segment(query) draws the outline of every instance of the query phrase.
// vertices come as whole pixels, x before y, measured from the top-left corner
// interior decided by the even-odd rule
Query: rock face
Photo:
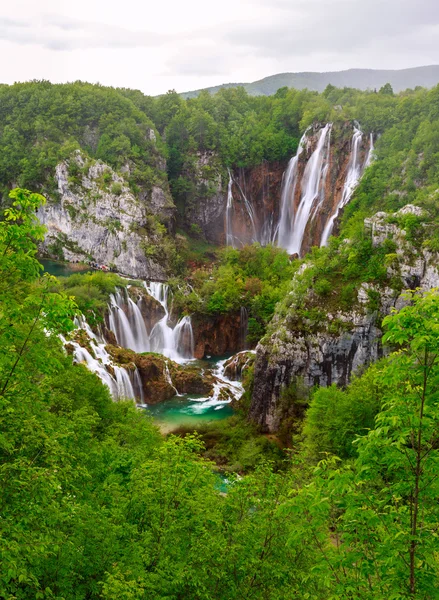
[[[292,384],[308,388],[336,384],[342,386],[348,384],[353,374],[383,356],[380,325],[382,316],[389,314],[393,307],[399,309],[407,303],[402,292],[387,287],[381,288],[364,283],[358,289],[356,306],[349,312],[328,312],[313,332],[304,333],[294,308],[294,302],[284,317],[276,314],[270,327],[271,334],[257,346],[256,353],[254,388],[249,418],[258,424],[264,432],[274,432],[278,430],[288,408],[284,404],[282,391]],[[414,247],[406,241],[406,232],[388,221],[389,214],[379,213],[364,223],[372,236],[373,245],[378,245],[389,237],[397,244],[394,259],[387,269],[389,277],[400,278],[403,289],[415,289],[428,290],[439,286],[439,255]],[[369,305],[370,292],[378,293],[379,309],[372,312]],[[419,207],[406,206],[393,216],[394,220],[408,212],[419,214]],[[297,274],[290,293],[294,298],[294,291],[303,273],[303,269]],[[308,300],[312,300],[311,290],[308,294]]]
[[[225,363],[224,368],[224,373],[227,378],[233,381],[240,381],[243,377],[248,369],[254,364],[255,358],[255,351],[250,351],[245,350],[238,353],[233,356]]]
[[[208,241],[220,245],[226,245],[227,218],[226,214],[230,177],[232,181],[231,192],[233,196],[233,205],[230,217],[233,223],[232,235],[236,238],[234,243],[238,246],[256,241],[267,244],[271,239],[278,219],[279,203],[283,175],[287,162],[265,162],[255,167],[238,169],[228,172],[221,164],[217,155],[213,152],[199,152],[196,156],[190,172],[186,173],[187,177],[192,180],[194,189],[186,201],[185,225],[189,231],[194,224],[201,230]],[[252,224],[247,205],[250,204],[254,220]]]
[[[215,317],[200,315],[195,314],[192,319],[192,323],[194,335],[194,354],[195,358],[201,359],[206,356],[219,356],[230,353],[235,353],[242,349],[241,318],[239,314],[235,315],[222,315]]]
[[[50,201],[38,211],[38,217],[48,230],[41,252],[55,258],[63,258],[70,261],[88,260],[114,267],[120,272],[130,276],[163,280],[166,276],[165,268],[155,260],[147,256],[147,248],[159,243],[150,224],[151,217],[158,216],[171,227],[174,213],[174,206],[167,190],[154,186],[147,199],[143,193],[143,200],[135,197],[126,184],[124,179],[102,162],[88,162],[78,150],[70,160],[60,163],[56,168],[56,179],[58,184],[59,202]]]
[[[161,355],[150,353],[138,354],[130,350],[117,346],[107,345],[107,350],[116,364],[123,366],[127,369],[137,367],[141,382],[145,404],[156,404],[173,397],[178,393],[209,395],[213,393],[214,378],[209,374],[204,376],[199,369],[189,366],[182,366]]]
[[[286,161],[276,162],[264,162],[256,167],[235,169],[231,175],[231,184],[230,191],[232,195],[231,208],[228,215],[224,212],[224,235],[228,234],[234,246],[239,247],[243,245],[258,242],[264,245],[275,241],[276,230],[279,217],[280,200],[283,176],[287,165]],[[227,220],[229,220],[229,230],[228,232]],[[226,239],[222,239],[225,244]]]

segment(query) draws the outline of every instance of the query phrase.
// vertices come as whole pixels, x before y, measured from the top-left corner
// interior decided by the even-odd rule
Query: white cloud
[[[173,87],[181,91],[233,81],[251,81],[271,74],[288,71],[336,70],[353,67],[400,68],[439,62],[438,32],[439,28],[439,2],[432,0],[344,0],[227,0],[215,4],[200,0],[158,2],[150,0],[78,0],[74,4],[65,0],[17,0],[0,9],[0,52],[10,60],[1,60],[0,81],[8,82],[37,78],[61,81],[80,79],[117,86],[130,86],[155,95]]]

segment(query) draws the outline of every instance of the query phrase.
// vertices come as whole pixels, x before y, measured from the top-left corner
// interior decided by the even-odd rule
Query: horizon
[[[116,0],[78,0],[75,6],[54,0],[42,0],[36,5],[28,0],[18,0],[0,10],[0,49],[9,59],[0,66],[0,81],[11,85],[14,81],[47,80],[57,83],[81,80],[108,86],[139,89],[147,95],[161,95],[169,89],[176,89],[179,93],[222,85],[226,82],[255,82],[273,74],[338,72],[353,69],[397,70],[439,64],[439,48],[436,41],[439,27],[439,5],[432,0],[420,0],[416,5],[410,0],[390,0],[384,5],[377,0],[371,0],[366,7],[360,0],[243,0],[238,4],[232,0],[224,0],[221,6],[206,6],[202,0],[189,0],[184,6],[173,0],[158,5],[137,0],[126,0],[122,12]]]
[[[156,97],[164,94],[168,91],[174,90],[179,94],[191,93],[213,88],[220,88],[223,86],[239,86],[255,84],[273,77],[285,75],[316,75],[335,74],[356,71],[383,72],[397,72],[438,67],[439,69],[439,63],[437,64],[419,65],[411,67],[405,67],[394,69],[380,69],[364,67],[349,67],[345,69],[322,71],[285,71],[266,75],[256,80],[250,81],[224,81],[218,84],[207,85],[202,88],[178,90],[172,87],[158,94],[149,94],[140,88],[135,86],[109,85],[103,83],[99,81],[92,81],[83,79],[56,81],[49,79],[36,79],[18,80],[11,82],[0,81],[0,85],[13,85],[17,84],[30,83],[34,81],[47,81],[53,85],[57,85],[72,84],[76,82],[106,87],[111,87],[115,89],[123,89],[123,88],[141,91],[145,95]]]

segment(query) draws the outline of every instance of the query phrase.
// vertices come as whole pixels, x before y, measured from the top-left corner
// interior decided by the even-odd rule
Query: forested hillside
[[[323,93],[282,88],[272,96],[251,97],[240,87],[185,100],[174,92],[152,99],[137,91],[75,83],[64,85],[33,82],[0,87],[0,181],[2,194],[0,236],[0,595],[4,599],[204,600],[377,599],[433,600],[439,587],[438,536],[439,329],[439,87],[395,93],[385,84],[377,93],[327,86]],[[72,269],[110,268],[119,273],[78,273],[58,280],[42,271],[40,256],[64,261]],[[280,221],[288,216],[293,235],[305,203],[309,204],[297,252],[281,244]],[[195,416],[170,430],[156,417],[169,401],[171,415]],[[322,238],[329,222],[333,236]]]

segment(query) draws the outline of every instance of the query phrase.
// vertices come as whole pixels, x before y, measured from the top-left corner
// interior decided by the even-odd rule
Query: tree
[[[357,440],[358,456],[352,466],[338,467],[339,459],[325,459],[317,467],[312,485],[300,491],[293,503],[295,510],[303,510],[305,526],[296,535],[310,540],[320,552],[322,569],[327,569],[328,587],[340,597],[359,598],[413,598],[426,600],[436,596],[439,582],[439,570],[437,561],[439,473],[439,297],[436,291],[424,295],[410,294],[411,304],[384,319],[386,330],[385,341],[399,348],[386,361],[378,375],[384,383],[382,411],[377,415],[375,427],[366,435]]]

